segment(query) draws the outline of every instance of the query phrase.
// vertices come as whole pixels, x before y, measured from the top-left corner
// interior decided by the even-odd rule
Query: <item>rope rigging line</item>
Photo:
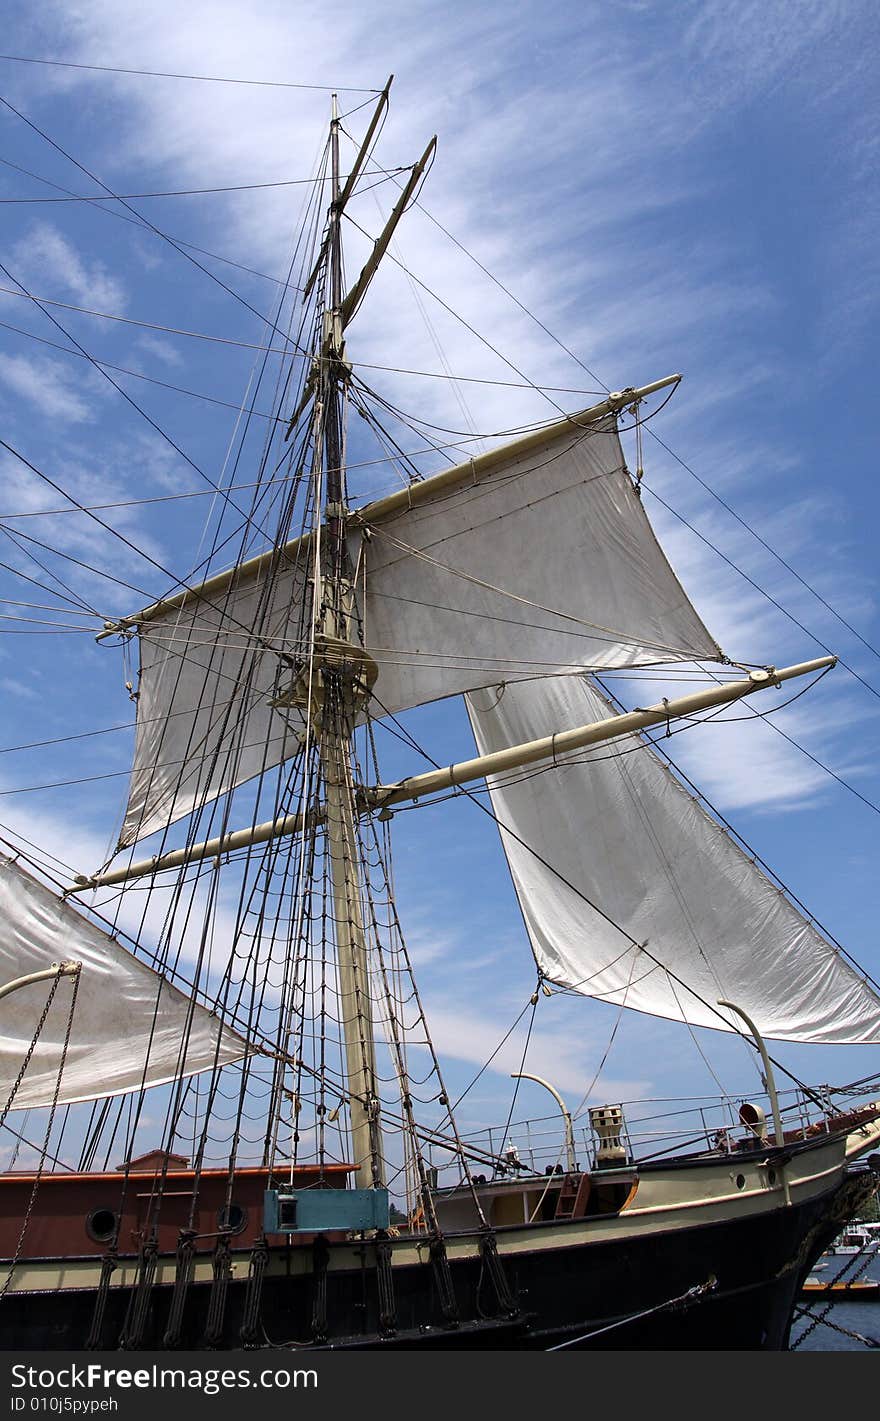
[[[523,371],[510,360],[496,347],[450,306],[434,291],[389,251],[388,256],[404,273],[412,281],[429,295],[484,345],[489,350],[526,383],[527,387],[541,394],[563,417],[567,417],[567,412],[548,396],[546,391],[535,385]],[[346,211],[343,216],[363,235],[371,241],[370,234]]]
[[[832,652],[820,638],[789,611],[736,563],[726,555],[691,523],[656,492],[644,478],[639,486],[644,489],[674,517],[687,528],[707,547],[801,631],[815,642],[818,647],[827,653],[836,655],[838,664],[873,695],[880,700],[880,692],[868,682],[847,662],[836,653]]]
[[[813,913],[711,801],[690,779],[663,747],[663,736],[652,739],[652,747],[666,763],[691,794],[704,805],[715,819],[733,836],[748,855],[784,892],[791,901],[805,916],[851,964],[880,992],[880,983],[867,972],[849,953],[843,944],[817,919]],[[596,680],[605,694],[618,710],[623,710],[622,704],[597,675]],[[753,711],[753,717],[762,719],[773,725],[768,716],[785,707],[781,706],[768,713]],[[811,684],[783,705],[789,705],[819,681],[826,673],[822,672]],[[799,743],[791,741],[805,756],[809,753]],[[872,803],[868,805],[880,814],[880,805]],[[702,723],[708,722],[718,713],[705,717]],[[837,778],[833,771],[828,770],[832,777]]]
[[[165,325],[66,302],[44,296],[37,296],[0,285],[0,294],[27,299],[38,305],[49,305],[114,322],[212,343],[291,357],[291,354],[323,363],[329,358],[319,355],[311,356],[307,348],[298,346],[269,346],[214,334]],[[458,374],[448,375],[444,373],[353,360],[352,365],[359,369],[374,370],[423,378],[517,389],[534,389],[582,395],[596,395],[596,391],[579,387],[568,387],[519,385],[509,382]],[[462,444],[493,437],[492,431],[472,436],[462,438]],[[288,283],[277,281],[284,289],[293,291],[297,289]],[[457,444],[449,443],[438,448],[456,448]],[[433,446],[415,452],[430,452]],[[358,468],[359,464],[349,464],[347,468]],[[16,329],[0,322],[8,329]],[[173,239],[181,245],[180,239]]]
[[[318,184],[331,181],[328,175],[324,177],[218,186],[202,188],[96,195],[67,194],[60,197],[0,197],[0,205],[38,205],[80,202],[90,203],[213,194],[283,188]],[[177,241],[162,232],[167,241]],[[180,243],[187,246],[191,244]]]
[[[687,472],[808,591],[848,630],[874,655],[880,657],[880,651],[868,641],[785,559],[708,483],[651,429],[649,431],[658,444]],[[585,363],[490,271],[474,256],[472,252],[419,202],[418,206],[425,216],[489,278],[526,315],[561,349],[607,393],[609,388]],[[764,589],[753,583],[757,590],[770,600],[775,601]],[[880,696],[879,692],[865,682],[861,682],[874,694]],[[857,679],[862,680],[850,667],[845,666]],[[713,547],[713,551],[723,556],[718,549]],[[740,567],[734,569],[745,576]],[[791,615],[780,607],[787,617]]]
[[[170,391],[222,407],[238,411],[241,407],[241,402],[227,401],[203,392],[191,390],[173,383],[93,356],[90,361],[102,368],[113,370]],[[78,350],[74,350],[5,322],[0,322],[1,327],[67,355],[87,359],[91,357]],[[119,507],[170,501],[198,496],[208,496],[202,490],[190,493],[166,495],[159,497],[124,501],[99,506],[106,507]],[[253,410],[252,416],[280,423],[286,423],[282,416],[263,411]],[[0,517],[46,516],[56,510],[34,510],[30,513],[12,514],[0,514]],[[245,486],[237,485],[238,490]]]
[[[658,969],[664,973],[670,982],[674,982],[693,997],[712,1015],[716,1017],[726,1031],[740,1036],[750,1045],[750,1037],[735,1023],[731,1022],[711,1003],[704,998],[652,953],[645,943],[640,943],[539,852],[498,817],[489,804],[484,803],[465,786],[459,786],[460,791],[495,823],[499,830],[507,834],[530,853],[535,859],[612,927],[635,949],[646,957]],[[392,713],[383,707],[385,717],[394,723],[413,749],[435,768],[441,768]],[[776,1069],[780,1070],[802,1090],[809,1092],[802,1081],[771,1055],[770,1061]],[[374,698],[382,706],[373,692]]]
[[[607,393],[608,389],[590,369],[551,331],[487,268],[426,208],[417,195],[412,205],[418,207],[425,217],[435,226],[460,250],[517,306],[543,331],[601,386],[602,390]],[[531,386],[529,387],[537,390],[541,387]]]
[[[859,633],[855,631],[847,621],[838,614],[830,604],[825,599],[821,598],[820,594],[814,592],[814,590],[800,575],[796,573],[794,569],[780,557],[779,559],[787,569],[790,572],[797,577],[799,581],[819,598],[829,611],[831,611],[834,615],[838,617],[839,620],[850,630],[864,643],[866,647],[876,653],[875,648],[871,647],[871,644],[866,641]],[[482,270],[488,275],[489,275],[492,280],[496,282],[507,295],[513,300],[529,315],[531,319],[535,320],[545,331],[552,336],[552,333],[548,331],[538,319],[538,318],[534,316],[531,312],[527,310],[527,308],[520,303],[517,298],[504,287],[502,283],[498,282],[496,278],[492,277],[491,273],[490,273],[478,262],[476,258],[474,258],[470,252],[468,252],[466,247],[462,244],[455,238],[453,237],[451,233],[446,232],[446,228],[442,228],[448,237],[456,243],[462,250],[466,252],[470,259],[476,262],[476,263],[480,268]],[[761,541],[763,546],[773,553],[773,555],[779,557],[770,546],[769,544],[768,544],[756,534],[744,520],[722,500],[720,500],[727,510],[732,513],[732,515],[736,517],[743,525],[745,527],[757,537],[759,537],[759,541]],[[880,696],[880,692],[878,692],[867,682],[862,678],[858,676],[858,674],[849,666],[844,662],[842,662],[846,670],[847,670],[856,677],[856,679],[860,680],[862,684],[866,686],[867,689],[871,690],[872,694]],[[577,363],[581,365],[591,376],[591,378],[596,378],[592,371],[590,372],[588,367],[585,366],[577,357],[573,355],[573,353],[569,351],[568,353],[577,361]],[[757,586],[757,584],[753,584],[760,593],[765,596],[770,596],[763,589]],[[683,467],[693,474],[693,470],[688,469],[688,467],[683,461],[679,460]],[[563,347],[562,342],[558,342],[558,338],[552,337],[555,340],[557,340],[557,342],[562,348],[567,350],[567,347]],[[26,119],[24,115],[19,115],[25,122],[30,123],[30,120]],[[713,492],[713,496],[717,497],[708,485],[703,484],[704,487],[709,488],[709,492]],[[47,141],[52,142],[54,140],[49,139],[47,135],[43,134],[42,136],[47,138]],[[429,214],[425,214],[430,217],[432,221],[437,221]],[[37,133],[42,131],[38,129],[37,130],[35,125],[31,125],[36,129]],[[785,611],[785,615],[790,616],[790,614]],[[673,458],[674,456],[678,460],[678,456],[673,454]],[[437,225],[442,227],[442,224],[437,223]],[[536,389],[539,387],[533,386],[531,387]],[[713,551],[719,552],[718,548]],[[17,109],[12,111],[18,113]],[[738,567],[736,571],[741,571]],[[771,602],[775,599],[770,598]],[[670,450],[671,455],[674,452]],[[71,159],[72,162],[77,160]],[[663,445],[664,448],[667,448],[667,446]],[[100,180],[94,179],[96,182]],[[435,295],[435,292],[430,294]],[[785,610],[780,607],[780,610]],[[66,154],[65,154],[65,156],[71,156]],[[793,621],[797,619],[792,618]],[[57,147],[59,145],[53,145]],[[84,171],[88,171],[85,168]],[[198,262],[196,265],[200,265]],[[694,477],[697,477],[694,473]],[[163,233],[159,235],[164,235]],[[232,294],[237,294],[236,292]],[[516,373],[521,373],[520,371]],[[703,482],[700,480],[701,484]],[[11,105],[8,107],[12,107]],[[59,151],[63,151],[63,149]],[[139,216],[139,214],[135,214]],[[811,633],[807,633],[811,635]],[[473,333],[477,334],[476,332]],[[7,101],[2,101],[5,102]],[[675,510],[670,510],[673,511]],[[746,574],[741,574],[744,575]]]
[[[329,92],[361,93],[371,95],[381,95],[381,89],[354,86],[305,83],[286,81],[275,81],[235,77],[186,74],[113,66],[87,64],[78,62],[0,54],[0,60],[27,64],[66,68],[83,71],[121,74],[134,76],[170,78],[202,82]]]
[[[646,1317],[658,1314],[679,1307],[685,1307],[707,1293],[714,1291],[717,1286],[717,1280],[713,1276],[702,1284],[691,1287],[686,1292],[663,1303],[621,1319],[615,1322],[555,1345],[546,1349],[549,1352],[556,1352],[572,1346],[579,1345],[594,1338],[641,1320]]]
[[[0,445],[57,492],[68,498],[76,510],[83,513],[170,579],[175,590],[181,588],[198,600],[204,600],[211,610],[217,610],[216,605],[207,599],[201,599],[198,587],[189,587],[142,548],[140,548],[122,533],[100,518],[92,511],[79,503],[75,498],[32,463],[22,454],[5,440],[0,439]],[[226,611],[227,615],[252,644],[260,644],[260,635],[244,623],[238,622]],[[270,651],[274,648],[263,640],[262,649]],[[51,550],[61,556],[69,556],[56,549]],[[27,536],[18,532],[19,537]]]
[[[188,261],[234,298],[247,309],[259,317],[265,327],[278,333],[284,340],[288,338],[285,332],[281,330],[276,321],[271,319],[260,312],[248,301],[183,248],[176,243],[141,214],[123,200],[123,206],[148,227],[163,240],[167,242]],[[110,188],[68,153],[47,134],[0,95],[0,102],[37,133],[41,137],[89,177],[93,181],[99,183],[110,196],[115,196]],[[159,425],[151,419],[107,372],[96,364],[96,368],[122,395],[124,399],[142,414],[148,421],[187,461],[200,475],[210,481],[184,453]],[[51,314],[43,306],[46,316],[63,330]],[[81,350],[83,349],[68,331],[63,332]],[[283,292],[279,306],[279,316],[283,303],[285,291]],[[5,267],[0,267],[9,277],[10,273]],[[22,291],[27,290],[22,286]]]
[[[248,274],[268,280],[281,287],[285,284],[281,279],[243,264],[220,254],[203,248],[178,236],[170,238],[179,245],[191,249],[222,263],[231,266]],[[5,158],[0,157],[0,163],[44,185],[52,188],[68,197],[77,196],[68,189]],[[143,228],[145,224],[138,218],[130,216],[111,208],[97,207],[95,210],[139,228]],[[100,198],[96,197],[91,200],[98,203]]]
[[[147,228],[167,243],[190,263],[257,317],[263,324],[283,337],[284,333],[264,314],[185,249],[157,227],[145,215],[130,207],[127,201],[114,193],[112,189],[68,152],[7,99],[0,94],[0,104],[7,108],[58,152],[94,182],[98,183],[109,197],[121,202],[123,206]]]
[[[17,282],[21,289],[19,293],[14,292],[11,294],[20,294],[34,302],[48,319],[76,346],[78,351],[87,358],[90,362],[108,382],[137,413],[144,419],[197,474],[217,492],[221,492],[215,483],[176,442],[131,396],[94,358],[81,344],[45,307],[49,304],[61,305],[65,303],[45,303],[33,297],[21,283]],[[86,511],[83,506],[79,504],[67,494],[65,490],[54,484],[52,486],[65,497],[69,497],[71,502],[77,505],[81,511]],[[4,272],[11,280],[18,281],[1,262],[0,271]],[[247,517],[242,510],[238,509],[242,516]],[[175,580],[174,586],[181,585]],[[225,493],[224,497],[228,499],[229,495]],[[34,468],[34,472],[40,472]],[[267,536],[265,530],[261,530]],[[173,574],[165,573],[169,576]]]

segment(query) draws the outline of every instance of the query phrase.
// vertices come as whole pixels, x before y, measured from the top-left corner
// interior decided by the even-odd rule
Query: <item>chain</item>
[[[820,1324],[854,1337],[871,1347],[879,1345],[874,1340],[866,1339],[855,1333],[849,1333],[838,1325],[829,1321],[827,1317],[834,1305],[833,1297],[818,1314],[806,1309],[799,1309],[798,1314],[802,1317],[812,1317],[811,1321],[804,1331],[790,1346],[791,1351],[797,1350]],[[864,1250],[865,1255],[858,1267],[848,1280],[847,1286],[857,1281],[868,1268],[876,1253],[874,1248],[865,1245]],[[830,1282],[830,1287],[841,1281],[855,1261],[848,1257]]]
[[[834,1322],[825,1316],[817,1319],[790,1350],[795,1350],[818,1322],[822,1322],[824,1326],[836,1332],[851,1338],[861,1343],[866,1347],[872,1349],[880,1349],[880,1340],[859,1333]],[[799,1316],[808,1316],[806,1312],[799,1310]]]
[[[28,1067],[40,1035],[48,1015],[61,978],[65,974],[61,966],[53,982],[43,1011],[17,1077],[13,1085],[0,1119],[0,1129],[3,1126]]]

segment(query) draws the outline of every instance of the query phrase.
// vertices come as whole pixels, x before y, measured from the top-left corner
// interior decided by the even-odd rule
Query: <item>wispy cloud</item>
[[[79,305],[111,312],[123,312],[127,304],[126,291],[123,283],[109,271],[103,261],[85,259],[71,241],[49,222],[38,222],[33,225],[26,238],[17,244],[13,253],[13,271],[29,283],[36,296],[52,296],[57,289],[72,296]]]
[[[74,424],[86,423],[94,417],[92,403],[84,398],[74,377],[59,362],[45,358],[0,354],[0,383],[41,411],[47,418],[61,420]]]

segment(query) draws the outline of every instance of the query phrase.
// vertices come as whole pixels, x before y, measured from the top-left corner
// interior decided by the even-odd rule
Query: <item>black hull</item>
[[[380,1327],[377,1273],[372,1245],[344,1244],[344,1266],[326,1274],[326,1334],[315,1333],[316,1284],[312,1273],[266,1273],[259,1304],[259,1324],[249,1337],[250,1345],[338,1349],[415,1348],[546,1350],[559,1346],[583,1349],[781,1350],[787,1347],[793,1311],[804,1279],[815,1261],[871,1189],[870,1175],[847,1175],[834,1190],[810,1201],[722,1222],[639,1233],[611,1241],[589,1240],[569,1246],[521,1247],[536,1230],[499,1229],[496,1244],[514,1307],[501,1307],[486,1259],[476,1256],[449,1259],[459,1318],[458,1325],[446,1323],[439,1308],[436,1270],[427,1261],[394,1267],[393,1330]],[[16,1292],[0,1302],[0,1346],[20,1350],[84,1349],[94,1320],[97,1289]],[[248,1298],[245,1279],[229,1280],[215,1343],[205,1339],[213,1286],[208,1282],[191,1282],[175,1345],[185,1349],[241,1348]],[[168,1345],[165,1339],[172,1289],[168,1283],[152,1286],[139,1337],[124,1341],[132,1288],[110,1289],[98,1346],[106,1350],[126,1345],[155,1350]]]

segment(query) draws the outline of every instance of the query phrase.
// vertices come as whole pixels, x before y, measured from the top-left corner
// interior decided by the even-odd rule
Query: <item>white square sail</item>
[[[577,415],[353,514],[350,547],[363,643],[378,665],[372,713],[375,717],[487,685],[587,667],[614,667],[720,657],[720,650],[700,619],[659,546],[628,472],[613,416],[582,424]],[[141,660],[134,769],[120,847],[131,844],[295,753],[300,725],[296,712],[279,715],[269,704],[309,645],[313,540],[305,537],[192,591],[146,610],[137,621]]]

